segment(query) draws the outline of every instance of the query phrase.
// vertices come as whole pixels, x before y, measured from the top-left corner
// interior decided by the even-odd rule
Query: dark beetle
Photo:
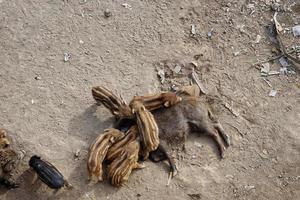
[[[54,189],[59,189],[64,186],[68,187],[72,187],[71,186],[64,178],[63,175],[59,172],[57,168],[50,163],[44,160],[43,160],[38,156],[35,155],[30,158],[29,163],[30,167],[36,172],[38,176],[41,180],[42,181],[51,188]]]

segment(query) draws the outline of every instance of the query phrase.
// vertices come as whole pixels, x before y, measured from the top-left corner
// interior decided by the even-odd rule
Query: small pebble
[[[104,16],[107,18],[112,16],[112,12],[108,9],[107,8],[104,12]]]
[[[71,54],[69,53],[64,53],[64,62],[66,62],[70,60],[71,56]]]
[[[271,90],[269,94],[270,97],[275,97],[277,93],[277,91],[275,90]]]
[[[38,76],[35,76],[35,80],[41,80],[41,78],[38,74]]]
[[[76,150],[76,152],[74,154],[75,158],[78,158],[80,154],[80,149]]]

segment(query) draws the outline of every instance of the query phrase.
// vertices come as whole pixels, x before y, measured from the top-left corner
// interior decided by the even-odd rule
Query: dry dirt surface
[[[259,70],[251,65],[272,55],[272,46],[265,30],[273,16],[272,8],[279,10],[278,19],[282,26],[289,29],[300,22],[300,5],[298,0],[277,0],[277,5],[271,0],[136,0],[104,1],[96,0],[50,0],[46,1],[36,0],[17,1],[0,0],[0,126],[7,129],[16,149],[25,151],[26,155],[17,171],[20,187],[12,190],[1,189],[0,199],[88,199],[229,199],[254,199],[293,200],[300,199],[300,83],[299,74],[273,76],[268,78],[272,86],[277,92],[276,97],[269,97],[270,87],[262,78]],[[168,60],[172,62],[192,62],[196,64],[199,77],[209,92],[218,95],[223,101],[215,112],[233,142],[222,161],[218,158],[214,144],[207,138],[194,136],[186,142],[187,152],[174,155],[180,172],[167,187],[167,163],[155,164],[147,160],[145,169],[134,171],[126,185],[120,188],[114,188],[107,181],[88,186],[86,164],[88,146],[93,139],[113,122],[112,116],[105,108],[96,106],[91,94],[91,86],[102,85],[119,92],[128,100],[136,93],[141,94],[162,90],[156,70],[163,62]],[[31,185],[32,174],[28,169],[28,160],[34,154],[38,154],[55,165],[74,186],[73,190],[62,190],[55,194],[42,183]],[[300,40],[287,31],[283,37],[287,46],[300,45]],[[280,70],[279,62],[271,63],[271,70]],[[234,110],[237,117],[221,104],[228,103]],[[112,15],[106,18],[103,13],[108,8]],[[71,57],[64,62],[64,53],[69,53]],[[191,34],[191,24],[195,24],[195,34]],[[74,153],[79,151],[78,159],[74,157]],[[211,39],[206,35],[212,30]]]

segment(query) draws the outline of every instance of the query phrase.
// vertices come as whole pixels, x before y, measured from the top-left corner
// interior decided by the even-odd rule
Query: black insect
[[[63,175],[59,172],[57,168],[50,163],[44,160],[43,160],[38,156],[35,155],[30,158],[29,163],[30,167],[36,172],[40,180],[46,184],[48,186],[53,189],[59,189],[65,186],[68,188],[69,188],[73,187],[64,179]]]

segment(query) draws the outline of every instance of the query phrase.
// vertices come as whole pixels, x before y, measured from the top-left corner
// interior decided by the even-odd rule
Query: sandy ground
[[[290,76],[274,76],[269,79],[277,94],[274,98],[268,96],[271,89],[261,78],[259,71],[250,65],[271,55],[272,46],[265,32],[265,27],[270,21],[272,14],[269,7],[272,1],[186,0],[164,0],[114,1],[70,0],[65,2],[58,0],[41,1],[37,0],[16,1],[0,0],[0,126],[8,130],[14,144],[17,149],[26,151],[26,156],[18,169],[20,188],[12,190],[1,189],[0,199],[180,199],[300,199],[300,82],[298,74]],[[209,139],[201,137],[192,137],[187,144],[187,154],[183,153],[177,161],[179,173],[167,188],[167,165],[163,163],[157,164],[146,162],[147,168],[133,172],[126,186],[118,189],[112,187],[106,181],[92,186],[87,184],[86,158],[89,144],[103,129],[111,126],[112,119],[110,113],[102,107],[96,107],[90,91],[93,85],[102,85],[121,92],[127,100],[137,93],[142,94],[161,90],[155,69],[163,60],[178,60],[184,62],[197,62],[199,77],[210,92],[219,95],[223,102],[231,104],[239,114],[238,118],[221,105],[216,113],[232,140],[232,146],[228,149],[224,160],[219,160],[215,147]],[[50,161],[58,167],[75,188],[71,191],[63,190],[55,194],[43,184],[31,185],[32,174],[28,171],[28,160],[32,154],[38,154]],[[300,22],[300,5],[294,5],[291,11],[280,13],[279,20],[284,26],[289,28]],[[293,37],[290,32],[285,35],[287,45],[300,44],[299,39]],[[279,1],[280,5],[292,6],[295,1]],[[190,33],[192,23],[196,26],[196,34],[192,37]],[[112,13],[112,17],[106,18],[103,13],[108,8]],[[69,62],[64,62],[64,53],[71,53]],[[270,65],[273,70],[279,70],[279,64],[275,62]],[[212,39],[207,38],[206,33],[213,29]],[[74,153],[80,149],[79,159],[74,159]],[[258,44],[254,43],[258,34],[262,37]],[[194,55],[203,54],[199,60],[194,60]],[[122,3],[128,3],[132,8],[125,8]]]

